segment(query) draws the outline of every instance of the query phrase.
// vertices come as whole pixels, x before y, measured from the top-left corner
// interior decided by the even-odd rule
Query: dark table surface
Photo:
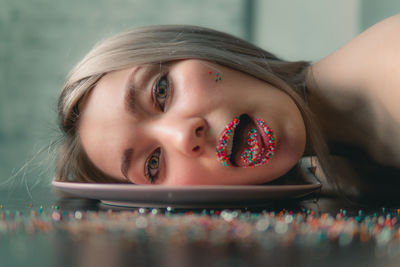
[[[0,266],[400,266],[400,209],[400,205],[392,202],[385,205],[365,206],[356,205],[342,200],[324,198],[303,200],[299,202],[281,202],[262,207],[247,209],[213,209],[135,208],[121,208],[103,205],[99,201],[75,198],[63,198],[57,195],[48,188],[43,188],[31,192],[32,198],[27,193],[0,190]]]

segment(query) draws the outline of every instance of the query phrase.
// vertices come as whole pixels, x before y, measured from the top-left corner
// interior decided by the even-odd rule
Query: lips
[[[266,164],[272,157],[275,151],[276,144],[272,129],[261,119],[256,119],[252,118],[246,114],[242,114],[241,116],[236,117],[229,123],[227,125],[220,135],[220,137],[217,143],[217,157],[223,166],[252,167],[260,166]]]

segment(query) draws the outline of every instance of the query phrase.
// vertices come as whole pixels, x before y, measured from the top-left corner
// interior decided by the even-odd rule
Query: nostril
[[[197,152],[200,148],[199,146],[195,146],[192,150],[193,152]]]
[[[196,129],[196,136],[199,137],[200,137],[202,132],[204,128],[202,126],[197,128]]]

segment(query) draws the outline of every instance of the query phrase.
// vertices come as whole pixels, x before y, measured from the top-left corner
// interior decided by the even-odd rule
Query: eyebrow
[[[140,104],[138,100],[138,96],[140,91],[145,90],[146,86],[154,75],[157,70],[153,65],[147,65],[143,67],[139,66],[132,71],[129,75],[127,80],[125,84],[124,93],[125,91],[124,100],[124,108],[133,114],[138,114],[144,112],[144,108]],[[130,166],[132,161],[133,153],[133,148],[128,148],[123,151],[121,159],[121,164],[120,168],[123,175],[129,180],[128,174]],[[138,80],[137,78],[139,70],[143,71],[142,79]]]
[[[125,92],[124,99],[124,105],[125,109],[133,113],[133,114],[138,113],[140,112],[138,103],[137,99],[138,93],[138,88],[142,88],[142,82],[137,82],[137,75],[139,71],[139,70],[143,67],[139,66],[132,71],[127,80],[124,91]]]
[[[133,152],[133,148],[129,148],[129,149],[124,150],[121,161],[121,171],[124,176],[128,179],[128,172],[130,164],[131,164]]]

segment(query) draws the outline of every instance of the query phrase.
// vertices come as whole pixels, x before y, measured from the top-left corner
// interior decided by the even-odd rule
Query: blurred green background
[[[209,27],[228,32],[248,40],[286,59],[302,59],[316,61],[327,55],[376,22],[400,11],[400,1],[392,0],[377,1],[371,0],[279,0],[111,0],[72,0],[66,1],[44,0],[0,0],[0,194],[18,195],[21,199],[43,196],[43,192],[48,192],[52,175],[53,165],[41,159],[52,158],[46,152],[14,178],[17,170],[41,149],[58,137],[56,122],[56,106],[57,96],[65,77],[73,66],[98,41],[126,29],[143,25],[156,24],[191,24]]]

